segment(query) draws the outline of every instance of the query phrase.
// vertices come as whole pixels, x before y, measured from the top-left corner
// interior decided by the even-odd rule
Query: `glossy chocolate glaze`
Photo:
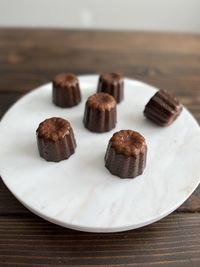
[[[149,101],[145,106],[144,115],[149,119],[157,124],[161,126],[167,126],[173,123],[180,114],[183,108],[179,101],[178,101],[176,97],[175,97],[167,91],[165,90],[159,90]]]
[[[72,107],[80,103],[81,101],[81,96],[79,84],[78,79],[74,74],[68,73],[61,73],[54,77],[53,82],[53,103],[58,106],[61,107]]]
[[[123,77],[120,75],[122,74],[111,72],[113,73],[105,73],[100,75],[99,80],[98,87],[97,91],[107,93],[111,95],[115,98],[116,102],[119,103],[123,100],[124,96],[124,84]]]
[[[130,130],[121,130],[113,135],[109,142],[105,157],[105,165],[108,170],[114,175],[118,176],[121,178],[133,178],[143,173],[146,163],[147,146],[145,140],[143,136],[137,132]]]

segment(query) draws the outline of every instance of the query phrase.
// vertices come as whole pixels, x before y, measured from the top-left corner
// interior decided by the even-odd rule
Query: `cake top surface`
[[[139,155],[137,154],[141,152],[146,148],[146,145],[145,138],[139,133],[135,131],[129,130],[121,130],[121,131],[114,133],[111,139],[110,140],[111,147],[112,147],[115,149],[116,153],[122,154],[128,157]]]
[[[71,132],[71,128],[70,124],[67,120],[60,118],[56,117],[52,117],[52,118],[47,119],[40,123],[37,130],[36,129],[37,136],[41,138],[45,141],[57,141],[63,139],[65,136],[70,134]]]
[[[121,83],[123,80],[123,78],[121,74],[116,72],[113,72],[109,73],[104,73],[100,75],[100,81],[105,82],[103,83],[110,84]]]
[[[88,98],[87,103],[87,104],[89,107],[104,110],[109,110],[116,107],[116,102],[114,98],[114,97],[109,94],[105,93],[96,93]]]
[[[78,82],[78,78],[74,74],[70,73],[62,73],[57,75],[56,75],[53,80],[54,87],[55,86],[60,88],[64,88],[72,86],[77,86]]]

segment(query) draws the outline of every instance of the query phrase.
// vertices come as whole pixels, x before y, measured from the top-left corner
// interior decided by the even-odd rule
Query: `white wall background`
[[[70,0],[0,0],[0,27],[5,27],[9,26],[13,27],[53,27],[76,28],[92,28],[115,29],[157,30],[164,31],[200,32],[200,0]]]

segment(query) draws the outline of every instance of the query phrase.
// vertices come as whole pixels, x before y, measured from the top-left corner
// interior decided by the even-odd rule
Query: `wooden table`
[[[200,35],[173,34],[130,32],[79,31],[20,29],[0,29],[0,116],[21,96],[32,89],[51,80],[54,75],[63,71],[70,71],[79,74],[118,70],[127,76],[141,80],[162,88],[170,90],[176,93],[182,102],[194,115],[200,122]],[[136,230],[113,234],[93,234],[74,231],[54,225],[34,215],[21,205],[12,195],[0,180],[0,266],[70,266],[164,266],[200,266],[200,186],[195,192],[181,207],[168,217],[152,225]]]

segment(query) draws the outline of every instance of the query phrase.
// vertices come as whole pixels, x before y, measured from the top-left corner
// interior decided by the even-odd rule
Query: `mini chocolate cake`
[[[61,118],[52,117],[54,118],[47,119],[40,123],[38,128],[36,132],[37,136],[37,141],[39,153],[41,157],[48,161],[58,162],[65,159],[69,158],[75,151],[76,143],[72,129],[69,122]]]
[[[84,115],[83,122],[86,128],[93,132],[100,132],[98,133],[110,131],[111,129],[115,128],[116,122],[116,102],[114,98],[110,95],[105,93],[96,93],[88,98],[87,102],[86,102]]]
[[[99,80],[98,87],[97,91],[107,93],[111,95],[115,98],[116,102],[119,103],[123,100],[124,94],[124,84],[123,77],[118,73],[114,73],[114,72],[112,73],[107,73],[100,75]]]
[[[179,101],[171,94],[167,91],[165,90],[159,90],[149,101],[145,106],[144,115],[149,119],[155,123],[161,126],[167,126],[173,123],[180,114],[183,108]]]
[[[61,73],[63,74],[58,74],[53,80],[53,103],[58,106],[61,107],[72,107],[80,103],[81,101],[81,96],[78,79],[74,74],[68,73]]]
[[[110,140],[108,146],[105,157],[105,165],[112,174],[118,176],[122,178],[133,178],[143,173],[143,171],[146,165],[147,146],[145,142],[145,138],[139,133],[131,130],[122,130],[115,133]]]

